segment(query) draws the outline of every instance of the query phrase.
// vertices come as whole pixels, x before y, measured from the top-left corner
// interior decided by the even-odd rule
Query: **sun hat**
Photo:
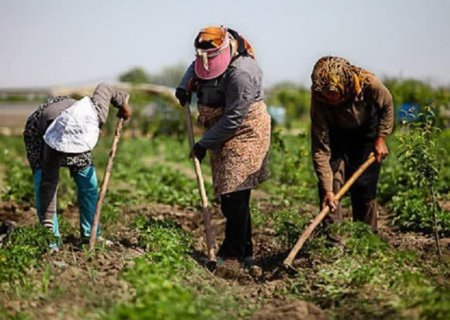
[[[196,38],[195,44],[196,50],[196,57],[194,65],[194,69],[197,77],[204,80],[208,80],[216,78],[223,74],[231,62],[231,53],[230,38],[226,28],[218,27],[208,27],[201,30]]]
[[[84,97],[84,98],[76,102],[70,107],[62,112],[52,123],[45,132],[44,139],[47,144],[52,148],[58,151],[66,153],[81,153],[92,150],[95,146],[98,140],[100,131],[98,115],[92,100],[88,97]]]

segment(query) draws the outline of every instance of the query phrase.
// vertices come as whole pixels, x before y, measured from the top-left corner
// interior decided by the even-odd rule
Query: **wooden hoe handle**
[[[100,219],[101,211],[104,200],[106,194],[107,188],[111,173],[118,144],[122,131],[124,119],[120,117],[116,130],[111,149],[109,156],[107,165],[99,196],[96,206],[93,224],[92,223],[89,245],[89,250],[92,251],[95,245],[97,236],[97,231]]]
[[[202,173],[200,161],[194,156],[193,159],[194,167],[197,179],[200,194],[201,198],[204,220],[207,247],[209,260],[214,262],[218,261],[217,260],[214,250],[214,242],[212,234],[211,225],[211,217],[208,205],[208,201],[205,189],[203,176]],[[190,110],[190,100],[184,106],[185,115],[189,138],[189,144],[192,151],[193,146],[194,148],[195,141],[192,120]],[[189,86],[193,85],[191,80]],[[189,88],[188,91],[192,91]]]
[[[303,245],[310,236],[311,234],[327,215],[330,211],[329,206],[326,206],[313,221],[311,224],[304,232],[298,240],[294,247],[291,251],[288,256],[283,263],[285,267],[291,267],[292,262],[297,254],[301,249]],[[339,201],[342,196],[346,193],[353,184],[369,166],[373,164],[375,160],[375,157],[372,153],[368,158],[358,169],[350,178],[338,192],[335,197],[336,201]]]

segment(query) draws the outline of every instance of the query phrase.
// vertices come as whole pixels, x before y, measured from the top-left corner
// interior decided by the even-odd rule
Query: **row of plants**
[[[122,273],[122,277],[134,287],[136,292],[132,300],[118,305],[101,317],[108,320],[119,319],[174,319],[226,319],[239,318],[248,314],[250,310],[239,305],[235,297],[227,290],[220,292],[216,291],[211,280],[206,271],[197,264],[190,255],[191,251],[191,236],[172,220],[158,220],[150,218],[141,217],[135,220],[134,225],[139,231],[139,245],[147,251],[145,255],[135,260],[135,264]]]
[[[50,243],[54,242],[55,240],[51,232],[45,228],[38,225],[30,227],[17,227],[14,231],[8,238],[6,243],[0,243],[0,275],[0,283],[8,283],[12,288],[16,282],[24,286],[31,286],[32,284],[26,273],[31,273],[33,269],[40,267],[40,261],[44,255],[48,250]]]
[[[191,236],[172,221],[157,220],[140,217],[129,227],[138,229],[139,238],[138,246],[147,252],[126,269],[121,272],[121,279],[129,283],[134,289],[136,293],[132,299],[116,305],[104,305],[102,310],[93,310],[97,313],[96,318],[115,319],[228,319],[230,314],[239,317],[248,315],[251,309],[241,307],[231,292],[223,291],[218,293],[211,278],[191,257]],[[149,142],[142,139],[126,139],[121,143],[112,178],[111,187],[102,211],[102,228],[109,238],[116,239],[114,231],[122,215],[135,205],[157,202],[185,206],[197,206],[199,202],[195,181],[171,169],[169,165],[146,165],[145,160],[151,155],[157,156],[161,148],[160,142]],[[49,282],[41,281],[39,274],[44,278],[47,273],[46,254],[53,237],[39,226],[17,228],[10,237],[7,245],[0,249],[0,267],[2,271],[0,282],[9,283],[9,291],[1,292],[12,299],[46,299],[40,287]],[[2,166],[9,167],[15,162],[24,179],[29,182],[20,198],[10,190],[18,190],[17,180],[10,177],[15,171],[4,171],[8,189],[5,186],[2,200],[20,204],[25,203],[32,204],[34,198],[31,173],[22,158],[23,146],[20,138],[10,137],[1,141],[9,141],[10,153],[1,159]],[[109,139],[102,139],[94,155],[95,162],[100,176],[106,163]],[[10,319],[21,319],[34,318],[28,311],[20,312],[12,312],[0,303],[1,318]],[[61,229],[62,234],[76,233],[75,228],[67,225],[62,218]],[[73,188],[73,182],[69,179],[61,181],[60,187]],[[86,251],[86,261],[95,260],[97,253],[91,254]],[[93,305],[79,312],[92,312]],[[63,213],[68,208],[60,208],[59,213]],[[96,269],[88,269],[92,274]],[[61,172],[69,171],[61,168]],[[63,193],[60,197],[67,198]]]
[[[324,238],[319,236],[309,244],[304,268],[298,277],[292,278],[286,292],[298,298],[307,299],[316,303],[338,317],[348,318],[355,314],[361,317],[378,314],[379,318],[407,316],[409,312],[414,312],[425,318],[441,319],[448,311],[444,302],[449,296],[445,288],[448,266],[444,263],[427,265],[414,254],[392,249],[387,243],[370,233],[365,225],[343,224],[340,232],[347,248],[346,254],[342,255],[334,249],[324,247]],[[200,318],[223,319],[232,310],[240,310],[230,294],[220,301],[214,289],[208,286],[208,282],[200,282],[198,278],[207,278],[189,256],[190,236],[172,222],[139,219],[135,224],[140,233],[139,245],[147,252],[123,273],[123,278],[136,288],[136,296],[131,300],[105,312],[104,317],[111,319],[142,319],[150,316],[144,305],[150,305],[152,311],[157,317],[193,319],[195,313]],[[110,223],[104,220],[104,224],[113,225],[116,218],[129,206],[159,202],[184,206],[197,206],[199,202],[195,181],[171,168],[171,162],[181,161],[189,167],[189,160],[184,160],[188,149],[185,142],[180,143],[173,139],[162,137],[150,141],[145,139],[125,139],[121,142],[113,173],[112,187],[105,204],[105,217],[111,219]],[[263,187],[278,204],[283,204],[292,209],[256,214],[254,218],[261,226],[269,221],[273,223],[276,234],[276,241],[289,248],[309,222],[313,214],[296,208],[316,201],[316,183],[309,152],[309,138],[307,132],[297,136],[284,136],[280,131],[273,135],[274,146],[271,153],[272,179]],[[390,158],[384,167],[382,176],[388,178],[380,183],[382,199],[391,206],[402,190],[413,195],[413,188],[418,189],[420,201],[425,201],[427,182],[419,186],[414,177],[416,165],[405,168],[407,159],[399,160],[402,144],[393,146]],[[9,151],[0,156],[2,165],[10,167],[15,164],[22,179],[18,179],[16,170],[6,170],[7,188],[17,188],[21,181],[29,181],[22,191],[4,193],[4,200],[18,201],[20,194],[20,201],[33,201],[31,173],[23,159],[23,148],[21,138],[2,138]],[[33,255],[37,247],[44,253],[46,244],[38,245],[24,241],[31,253],[20,254],[32,257],[20,264],[31,269],[39,266],[43,255]],[[106,162],[110,138],[101,141],[94,155],[95,161],[101,175]],[[446,176],[446,165],[440,168],[438,179],[434,180],[437,192],[445,195],[446,185],[440,181]],[[163,155],[167,163],[148,166],[144,160]],[[440,286],[429,274],[433,267],[442,275]],[[428,230],[414,222],[404,230]],[[68,176],[60,185],[73,189],[73,183]],[[404,219],[410,218],[415,209],[406,210]],[[59,194],[62,199],[75,199],[74,195]],[[24,270],[9,264],[3,269]],[[184,311],[172,306],[178,300]],[[206,301],[219,301],[213,306],[207,306]],[[400,219],[395,222],[400,226],[405,220]],[[31,235],[36,235],[33,230],[26,228]],[[398,210],[394,209],[396,216],[401,216]],[[432,140],[425,135],[424,142]],[[393,183],[392,176],[400,179]],[[433,131],[433,138],[440,134]],[[251,311],[243,310],[244,315]],[[425,129],[419,126],[421,133]]]
[[[379,199],[382,204],[386,204],[398,216],[393,220],[401,229],[428,232],[435,230],[433,219],[430,219],[430,212],[435,212],[439,221],[437,228],[441,234],[448,234],[450,219],[444,210],[439,207],[439,203],[447,196],[450,190],[447,182],[450,177],[450,167],[445,161],[449,148],[446,142],[450,129],[440,132],[436,125],[435,109],[425,109],[414,120],[399,127],[389,141],[391,153],[383,165],[379,186]],[[130,200],[140,192],[148,201],[158,201],[162,203],[195,206],[199,203],[195,180],[189,178],[170,167],[175,162],[191,171],[191,165],[187,155],[189,150],[186,139],[161,136],[148,139],[122,139],[113,173],[119,181],[126,181],[126,185],[117,192],[119,196],[126,197]],[[310,137],[308,131],[302,131],[296,136],[283,134],[279,129],[272,133],[272,144],[270,156],[271,179],[262,185],[262,189],[270,194],[275,204],[292,205],[302,201],[311,204],[317,203],[317,181],[312,165],[310,149]],[[24,204],[32,205],[34,196],[31,174],[23,158],[25,154],[21,139],[1,137],[0,142],[6,146],[0,156],[3,164],[8,167],[1,199],[9,201],[19,201]],[[74,204],[74,191],[67,170],[62,170],[59,203],[61,209]],[[104,137],[94,152],[95,163],[99,169],[106,164],[110,140]],[[428,170],[422,181],[432,181],[437,206],[431,206],[435,201],[430,201],[431,189],[419,184],[420,170]],[[148,165],[145,160],[151,160],[156,157],[164,163]],[[208,166],[203,166],[206,173],[210,173]],[[143,159],[136,160],[136,154],[140,155]],[[425,164],[427,168],[419,168],[420,164]],[[214,198],[209,186],[210,198]]]
[[[326,235],[320,230],[314,233],[313,238],[308,241],[298,257],[295,266],[297,271],[296,275],[287,279],[287,285],[282,291],[283,295],[312,302],[324,309],[332,319],[448,319],[450,308],[446,302],[450,295],[449,282],[448,284],[450,266],[447,260],[438,262],[429,257],[423,257],[414,251],[393,248],[389,243],[373,233],[367,225],[359,222],[346,222],[332,227],[332,232],[342,238],[343,248],[327,245]],[[313,213],[303,210],[275,210],[266,220],[273,220],[275,235],[275,241],[285,249],[290,249],[313,217]]]
[[[125,197],[129,205],[140,204],[144,198],[147,203],[153,201],[168,204],[177,204],[183,206],[197,206],[200,202],[196,182],[175,170],[168,165],[161,164],[147,165],[144,161],[159,153],[158,148],[161,143],[154,141],[150,143],[144,139],[122,139],[113,170],[113,178],[117,183],[117,188],[111,192],[111,197]],[[23,143],[19,137],[8,137],[8,148],[4,148],[0,161],[6,169],[4,180],[5,185],[1,192],[1,200],[15,202],[25,206],[34,206],[34,190],[32,172],[24,159],[25,153]],[[60,172],[60,180],[58,192],[58,209],[63,210],[76,203],[76,191],[73,187],[74,183],[70,177],[69,171],[62,168]],[[93,153],[94,162],[100,182],[107,160],[110,140],[104,137]],[[6,137],[0,138],[6,142]],[[179,157],[180,152],[175,151]],[[187,150],[181,154],[187,154]]]

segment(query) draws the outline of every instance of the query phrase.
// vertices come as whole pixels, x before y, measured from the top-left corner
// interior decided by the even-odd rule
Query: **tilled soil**
[[[139,214],[160,219],[171,218],[181,224],[182,228],[191,232],[194,240],[192,256],[201,266],[207,261],[203,222],[203,216],[200,210],[160,204],[149,205],[124,209],[124,214],[106,237],[114,241],[114,245],[89,258],[86,252],[76,244],[77,240],[73,235],[63,235],[64,246],[62,251],[56,254],[45,256],[44,261],[51,274],[47,290],[55,294],[26,298],[19,301],[11,300],[8,295],[4,304],[10,310],[32,311],[36,319],[52,319],[64,314],[64,319],[80,319],[90,316],[82,310],[89,310],[93,313],[97,310],[128,300],[134,293],[132,287],[118,276],[122,269],[133,264],[133,259],[145,253],[137,245],[137,231],[129,228],[131,220]],[[310,319],[324,319],[322,313],[314,306],[300,305],[288,300],[281,293],[290,275],[282,267],[282,263],[288,252],[273,241],[274,231],[270,225],[253,230],[256,269],[244,270],[237,261],[220,265],[208,276],[220,286],[232,287],[238,298],[243,303],[263,309],[253,319],[279,319],[283,313],[288,319],[290,312],[311,312]],[[435,249],[433,239],[416,234],[406,234],[398,232],[388,224],[389,218],[382,208],[380,214],[381,218],[380,237],[386,239],[393,248],[412,249],[425,254]],[[0,221],[13,220],[19,225],[29,225],[37,223],[37,216],[34,208],[19,206],[13,203],[0,203]],[[217,245],[222,240],[225,224],[218,208],[212,207],[212,227]],[[63,215],[74,227],[78,226],[78,213],[75,207]],[[35,280],[39,287],[43,285],[44,269],[35,272]],[[262,212],[274,209],[263,203]]]

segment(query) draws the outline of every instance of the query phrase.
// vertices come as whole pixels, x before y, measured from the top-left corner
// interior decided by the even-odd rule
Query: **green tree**
[[[129,82],[134,84],[147,83],[149,82],[149,76],[145,70],[140,67],[136,67],[120,75],[119,76],[119,80],[122,82]]]
[[[186,66],[179,64],[163,67],[159,72],[155,73],[149,73],[144,69],[140,67],[137,67],[125,72],[119,76],[119,80],[123,82],[129,82],[134,84],[147,83],[158,85],[168,86],[172,87],[176,87],[179,83],[186,70]]]

